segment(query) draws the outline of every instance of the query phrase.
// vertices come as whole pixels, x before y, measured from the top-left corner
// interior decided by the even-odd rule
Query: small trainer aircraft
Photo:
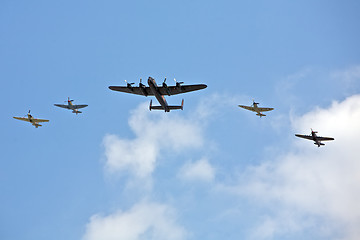
[[[30,113],[30,109],[27,115],[27,117],[12,117],[15,119],[25,121],[32,123],[32,125],[36,127],[37,128],[42,125],[39,124],[39,122],[49,122],[49,120],[43,119],[39,119],[33,118],[33,117]]]
[[[262,116],[266,116],[267,115],[260,113],[266,111],[270,111],[274,109],[275,108],[268,108],[262,107],[258,107],[259,103],[256,103],[253,99],[253,104],[250,106],[238,105],[239,107],[258,113],[255,115],[262,117]]]
[[[178,82],[174,79],[176,86],[168,86],[166,83],[166,77],[161,86],[157,86],[156,80],[149,76],[148,81],[149,88],[142,84],[142,79],[140,79],[139,87],[133,87],[133,83],[129,83],[125,80],[128,86],[109,86],[109,89],[116,91],[146,96],[155,96],[161,106],[152,106],[152,99],[150,102],[149,110],[163,110],[166,112],[170,112],[170,110],[175,110],[179,109],[183,110],[184,99],[180,106],[169,106],[164,96],[165,95],[170,96],[203,89],[207,87],[207,85],[203,84],[187,85],[183,85],[182,86],[183,82]]]
[[[322,145],[326,145],[323,143],[320,142],[322,141],[330,141],[335,139],[331,137],[321,137],[316,135],[317,131],[313,131],[311,128],[311,135],[307,135],[295,134],[295,136],[306,139],[311,140],[313,140],[315,145],[317,145],[319,147]]]
[[[67,102],[68,103],[67,105],[61,104],[54,104],[55,106],[65,108],[73,111],[72,112],[72,113],[76,113],[76,115],[79,113],[83,113],[77,109],[82,108],[89,106],[85,104],[81,105],[74,105],[72,102],[75,100],[70,100],[69,96]]]

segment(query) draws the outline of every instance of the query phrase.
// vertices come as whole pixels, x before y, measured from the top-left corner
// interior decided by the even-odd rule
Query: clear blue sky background
[[[339,80],[339,74],[360,65],[359,1],[172,1],[19,1],[1,0],[0,5],[0,58],[1,100],[0,239],[80,239],[85,236],[86,226],[94,214],[108,215],[120,209],[125,212],[143,200],[170,205],[177,214],[177,223],[190,233],[185,239],[250,239],[252,231],[266,214],[271,216],[271,211],[261,204],[253,204],[253,198],[217,192],[217,186],[231,183],[244,169],[261,164],[265,160],[285,153],[294,141],[291,115],[301,116],[317,107],[328,108],[333,101],[341,101],[360,92],[359,79],[351,80],[350,86]],[[105,168],[106,159],[103,141],[106,134],[113,134],[123,139],[137,138],[128,123],[134,109],[147,108],[150,98],[113,92],[108,89],[108,85],[123,85],[125,80],[138,83],[140,78],[145,80],[151,75],[160,83],[166,76],[170,85],[174,78],[187,84],[206,83],[208,88],[201,91],[166,98],[170,104],[178,104],[185,98],[184,110],[167,113],[170,122],[178,118],[191,122],[201,102],[210,99],[207,107],[216,111],[201,128],[206,147],[202,150],[169,151],[163,152],[151,174],[152,188],[144,193],[141,188],[127,187],[133,177],[126,169],[116,176],[109,174]],[[178,174],[185,162],[199,160],[204,154],[216,171],[216,176],[210,182],[196,183],[181,180]],[[332,239],[343,234],[338,232],[320,232],[316,223],[303,229],[273,234],[268,239]],[[251,104],[253,99],[276,110],[261,119],[249,112],[238,108],[237,104]],[[90,105],[79,115],[54,107],[53,103],[62,103],[68,97],[75,99],[75,103]],[[34,117],[51,119],[38,130],[24,122],[16,121],[11,117],[25,115],[30,108]],[[163,117],[163,112],[151,112],[154,122]]]

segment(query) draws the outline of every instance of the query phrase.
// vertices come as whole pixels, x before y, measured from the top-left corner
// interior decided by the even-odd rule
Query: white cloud
[[[160,156],[161,150],[168,150],[174,152],[179,152],[188,149],[201,147],[203,145],[202,128],[200,122],[192,119],[187,119],[178,115],[149,112],[146,105],[142,104],[132,112],[129,121],[130,128],[135,134],[135,139],[124,139],[110,133],[104,137],[103,144],[105,148],[106,169],[111,172],[129,171],[139,178],[149,177],[155,168],[156,162]]]
[[[148,202],[141,202],[125,212],[119,211],[107,216],[95,215],[91,217],[90,221],[87,225],[83,240],[96,240],[100,239],[105,240],[116,240],[120,239],[129,240],[147,239],[166,240],[182,240],[187,238],[187,233],[181,225],[177,224],[176,215],[173,209],[167,205]]]
[[[271,219],[267,218],[255,231],[263,231],[263,235],[255,235],[264,239],[271,239],[278,234],[284,234],[315,226],[319,235],[324,234],[331,239],[337,239],[356,240],[360,234],[360,210],[359,206],[360,198],[360,153],[358,149],[360,137],[360,95],[355,95],[341,102],[335,102],[327,109],[318,108],[300,117],[294,117],[292,124],[296,132],[303,133],[309,132],[311,127],[319,131],[319,135],[332,136],[336,140],[318,149],[311,141],[293,137],[294,141],[292,150],[275,160],[267,161],[258,166],[249,167],[246,172],[241,175],[239,183],[235,186],[226,189],[250,198],[268,209],[267,214],[271,214]],[[310,218],[321,219],[321,221],[315,221],[311,227],[304,222]],[[287,221],[283,221],[283,216],[279,213],[293,213],[287,216]],[[318,229],[328,229],[325,233]]]
[[[186,180],[190,180],[211,181],[214,179],[215,175],[215,170],[211,164],[209,163],[207,159],[201,159],[201,160],[194,162],[189,162],[184,165],[180,170],[178,176],[183,179]]]

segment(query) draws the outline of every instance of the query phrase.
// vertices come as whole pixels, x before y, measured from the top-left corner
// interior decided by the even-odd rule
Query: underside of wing
[[[58,104],[54,104],[54,106],[61,107],[62,108],[69,109],[68,105]]]
[[[261,112],[270,111],[274,109],[275,108],[268,108],[262,107],[257,109]]]
[[[208,86],[205,84],[197,84],[193,85],[189,85],[173,86],[168,86],[167,88],[163,87],[158,87],[158,91],[159,91],[161,95],[175,95],[183,93],[185,93],[204,89]]]
[[[114,91],[117,91],[127,93],[139,95],[148,96],[152,96],[154,95],[151,90],[150,87],[146,87],[142,88],[138,87],[133,87],[119,86],[109,86],[109,90],[110,89]],[[144,93],[145,91],[145,95]]]
[[[83,108],[89,106],[85,104],[83,105],[73,105],[74,110],[75,109],[78,109]]]
[[[316,138],[320,141],[329,141],[334,140],[334,138],[328,137],[318,137]]]
[[[238,105],[238,106],[247,110],[249,110],[255,112],[254,108],[250,106],[240,105]]]
[[[313,140],[312,136],[306,135],[295,134],[295,136],[306,139],[311,140]]]
[[[12,117],[15,119],[24,121],[29,122],[29,119],[28,118],[20,117]]]
[[[43,119],[33,119],[33,122],[49,122],[49,120]]]

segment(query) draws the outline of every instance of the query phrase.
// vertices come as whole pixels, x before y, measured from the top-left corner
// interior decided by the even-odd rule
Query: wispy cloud
[[[275,236],[301,230],[305,231],[310,225],[305,223],[310,218],[322,220],[313,222],[317,229],[329,229],[325,233],[320,230],[316,234],[323,234],[332,239],[339,239],[337,234],[342,235],[341,239],[352,240],[357,239],[360,234],[360,209],[358,205],[360,198],[360,154],[357,148],[360,134],[360,95],[355,95],[341,102],[335,102],[328,108],[324,109],[318,108],[302,116],[293,118],[292,127],[301,133],[308,132],[310,127],[315,128],[322,135],[335,137],[335,141],[330,143],[323,147],[318,148],[309,141],[301,139],[294,139],[292,150],[275,160],[267,161],[258,166],[248,167],[246,171],[242,173],[237,185],[225,187],[228,191],[250,198],[255,202],[266,208],[268,217],[254,231],[259,239],[271,239]]]
[[[182,179],[189,181],[202,181],[209,182],[213,180],[215,176],[215,170],[213,166],[209,163],[207,159],[203,158],[195,162],[187,162],[180,170],[178,174],[178,176]]]
[[[186,239],[188,234],[184,228],[177,223],[177,219],[176,212],[170,206],[151,202],[144,201],[135,205],[127,211],[122,211],[120,210],[112,214],[106,216],[100,215],[93,215],[86,227],[86,232],[82,240],[99,240],[97,239],[108,240],[122,239],[133,240],[147,239],[168,240],[181,240]]]

